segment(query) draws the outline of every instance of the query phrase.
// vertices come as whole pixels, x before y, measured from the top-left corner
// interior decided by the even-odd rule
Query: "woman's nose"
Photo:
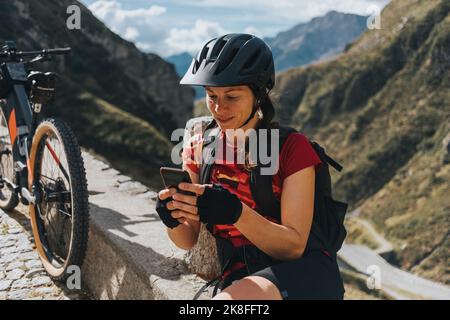
[[[213,103],[215,111],[218,112],[218,110],[223,110],[225,106],[223,99],[219,98],[217,98],[215,102],[214,100],[214,103]]]
[[[223,109],[223,107],[220,103],[219,105],[219,102],[215,102],[214,105],[214,110],[217,114],[218,112],[218,111]]]

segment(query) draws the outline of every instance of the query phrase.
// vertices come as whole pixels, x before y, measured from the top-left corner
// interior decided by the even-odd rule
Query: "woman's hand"
[[[242,204],[238,197],[227,190],[218,184],[209,184],[205,185],[188,183],[181,183],[177,186],[180,190],[187,191],[194,193],[196,195],[187,195],[179,192],[169,191],[165,189],[160,192],[161,196],[161,200],[166,199],[165,204],[170,216],[172,222],[175,221],[182,223],[187,219],[198,221],[211,224],[234,224],[239,218],[242,212]]]
[[[195,184],[187,183],[183,183],[178,185],[179,189],[192,192],[197,195],[190,195],[183,194],[179,192],[174,193],[172,197],[173,200],[168,203],[167,206],[169,210],[173,210],[172,213],[172,217],[179,219],[189,219],[197,221],[201,220],[200,219],[198,214],[197,201],[197,196],[203,194],[205,187],[204,185]]]
[[[188,219],[199,221],[198,210],[196,206],[197,200],[197,196],[186,195],[179,192],[178,193],[176,188],[172,188],[168,189],[164,189],[159,192],[156,205],[156,210],[165,225],[170,228],[174,228],[183,223]],[[180,188],[180,184],[178,187],[182,190],[190,191],[198,195],[203,194],[206,185],[192,184],[188,183],[186,189]]]
[[[213,184],[205,185],[185,183],[180,183],[178,187],[182,190],[193,192],[196,196],[185,195],[178,193],[174,194],[172,203],[169,208],[173,207],[177,212],[174,217],[180,216],[211,224],[234,224],[239,218],[242,212],[242,203],[237,196],[233,194],[219,184]]]
[[[169,208],[168,209],[167,204],[172,200],[172,196],[176,193],[176,188],[171,188],[169,189],[164,189],[159,192],[156,203],[156,211],[162,221],[167,227],[172,229],[184,222],[182,219],[175,219],[172,215]]]

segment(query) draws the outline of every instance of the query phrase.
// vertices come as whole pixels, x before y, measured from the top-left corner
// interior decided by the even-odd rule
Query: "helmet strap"
[[[245,122],[239,127],[237,128],[241,128],[247,124],[253,118],[260,107],[262,100],[264,100],[270,90],[268,91],[254,84],[250,84],[249,87],[252,91],[256,98],[255,104],[254,104],[252,112]],[[266,92],[266,95],[263,94],[263,92]]]
[[[247,119],[242,125],[238,127],[238,129],[241,128],[247,124],[255,115],[259,108],[260,100],[258,100],[260,99],[256,100],[255,105],[254,103],[253,109],[250,115]]]

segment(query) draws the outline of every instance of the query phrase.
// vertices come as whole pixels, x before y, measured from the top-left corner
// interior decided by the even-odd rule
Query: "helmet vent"
[[[258,58],[261,52],[261,50],[259,50],[255,52],[249,57],[251,58],[248,58],[243,67],[244,71],[246,69],[248,69],[253,66],[255,62]]]
[[[198,69],[203,61],[206,57],[209,51],[209,47],[207,46],[205,46],[202,51],[201,51],[199,55],[198,60],[196,60],[192,70],[192,74],[196,74],[198,70]]]
[[[194,74],[196,73],[200,64],[199,61],[196,60],[194,63],[194,65],[192,69],[191,73]]]
[[[227,42],[227,40],[220,40],[220,42],[215,45],[213,49],[213,51],[211,55],[210,60],[215,60]]]
[[[198,61],[200,63],[205,59],[209,51],[209,47],[205,47],[203,51],[202,51]]]
[[[215,70],[214,75],[216,75],[221,72],[231,63],[238,52],[239,50],[239,48],[233,48],[230,54],[220,61],[220,63],[219,67]]]

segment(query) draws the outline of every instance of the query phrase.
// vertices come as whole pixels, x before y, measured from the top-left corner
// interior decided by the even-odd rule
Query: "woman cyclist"
[[[309,248],[310,232],[314,210],[315,172],[323,164],[305,136],[300,133],[293,133],[288,136],[279,153],[279,168],[272,178],[273,192],[281,203],[280,216],[273,218],[258,212],[250,191],[249,171],[246,164],[238,164],[233,161],[216,161],[212,167],[209,182],[201,184],[199,178],[201,167],[194,156],[202,144],[192,142],[191,147],[183,149],[183,168],[189,172],[192,182],[178,185],[179,189],[192,192],[196,195],[181,194],[174,188],[160,190],[157,201],[157,212],[168,228],[169,237],[178,247],[188,250],[197,243],[201,222],[206,224],[208,229],[216,238],[219,256],[224,274],[220,292],[213,299],[343,299],[344,288],[335,256],[320,248]],[[236,152],[241,152],[235,145],[236,137],[230,129],[240,129],[245,130],[271,127],[274,114],[274,108],[268,95],[275,82],[274,62],[270,47],[262,40],[255,36],[247,34],[229,34],[208,41],[201,50],[180,82],[184,85],[196,85],[205,87],[208,108],[220,133],[220,138]],[[229,254],[231,247],[239,249]]]

